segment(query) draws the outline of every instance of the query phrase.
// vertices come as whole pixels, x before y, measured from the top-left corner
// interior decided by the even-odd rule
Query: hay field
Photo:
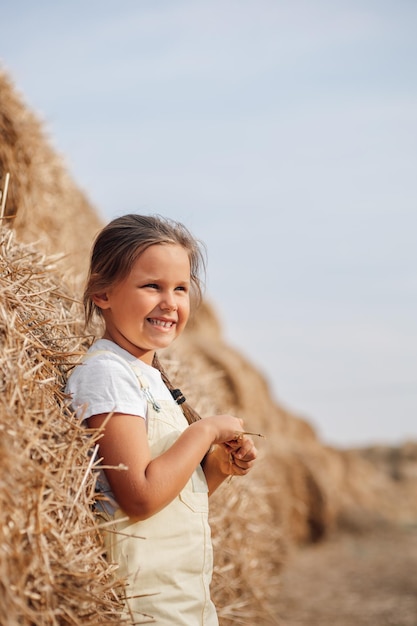
[[[82,353],[91,339],[83,336],[81,307],[78,301],[89,247],[101,222],[92,206],[67,173],[62,160],[54,153],[38,121],[16,93],[8,76],[0,73],[0,189],[4,184],[6,171],[12,174],[5,216],[0,227],[0,338],[1,342],[0,465],[0,623],[5,625],[108,624],[122,623],[117,595],[122,585],[102,556],[100,536],[90,507],[94,496],[95,436],[89,437],[67,410],[61,389],[65,372]],[[380,457],[359,451],[344,452],[323,446],[309,424],[275,403],[261,374],[240,353],[225,344],[214,309],[206,301],[182,339],[162,356],[171,376],[201,414],[230,411],[244,418],[247,428],[267,435],[259,444],[260,458],[256,468],[244,479],[235,478],[221,487],[210,500],[215,557],[213,596],[223,626],[280,624],[277,612],[282,572],[293,546],[321,542],[337,528],[358,530],[385,521],[407,523],[417,520],[415,460],[405,455],[408,469],[394,475]]]

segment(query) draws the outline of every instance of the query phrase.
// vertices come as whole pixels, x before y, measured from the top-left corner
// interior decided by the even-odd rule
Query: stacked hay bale
[[[26,245],[17,244],[11,231],[3,226],[0,230],[0,469],[0,623],[25,625],[44,624],[117,624],[121,622],[112,569],[103,558],[97,529],[91,506],[94,495],[94,474],[91,470],[94,460],[90,453],[94,442],[65,408],[65,399],[62,392],[63,372],[69,365],[69,354],[78,354],[82,346],[75,303],[43,256]]]

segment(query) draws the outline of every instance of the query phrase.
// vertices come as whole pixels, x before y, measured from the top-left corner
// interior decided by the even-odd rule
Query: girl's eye
[[[158,289],[158,285],[155,283],[151,283],[144,285],[145,288]]]
[[[176,291],[187,291],[187,288],[184,286],[178,286],[177,288],[176,286]]]

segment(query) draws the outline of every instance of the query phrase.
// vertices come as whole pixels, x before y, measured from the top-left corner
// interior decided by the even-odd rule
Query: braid
[[[180,392],[179,394],[182,400],[179,404],[189,424],[197,421],[201,419],[201,417],[185,400],[184,396]],[[159,360],[156,352],[153,358],[152,366],[160,371],[162,379],[164,383],[175,398],[174,391],[179,392],[179,390],[174,388]]]

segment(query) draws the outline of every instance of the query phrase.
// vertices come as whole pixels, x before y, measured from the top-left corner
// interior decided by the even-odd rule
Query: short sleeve
[[[76,366],[68,380],[66,389],[71,398],[72,408],[80,418],[85,419],[97,414],[115,412],[137,415],[146,419],[147,407],[146,400],[133,370],[128,363],[124,363],[121,359],[108,354],[88,357],[84,362]]]

